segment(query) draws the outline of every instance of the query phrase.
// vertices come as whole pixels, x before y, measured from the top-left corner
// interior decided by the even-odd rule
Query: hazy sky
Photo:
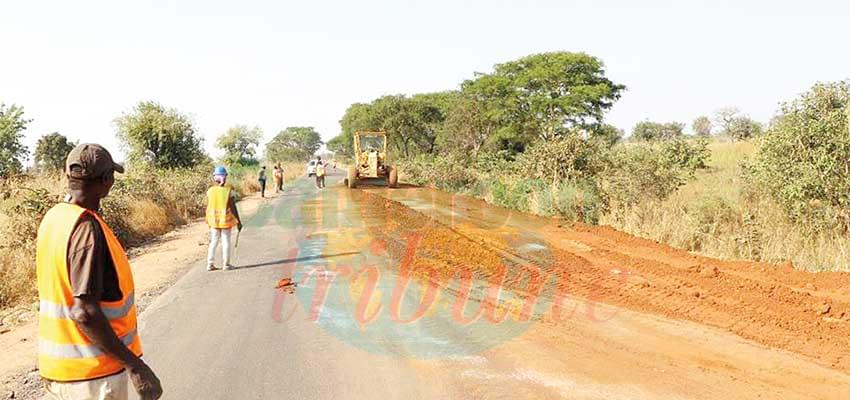
[[[610,78],[628,88],[606,119],[626,131],[643,119],[686,122],[724,106],[736,106],[760,121],[769,120],[780,101],[791,99],[817,82],[850,79],[850,54],[848,48],[850,1],[637,1],[449,1],[209,1],[5,1],[0,11],[0,101],[24,106],[28,117],[35,119],[25,134],[30,147],[44,133],[58,131],[75,140],[99,142],[117,150],[112,120],[141,100],[153,99],[192,116],[212,153],[215,137],[234,124],[259,125],[268,139],[285,126],[315,126],[325,140],[339,133],[339,120],[350,103],[369,101],[384,94],[413,93],[454,89],[476,71],[489,72],[494,64],[538,52],[558,50],[583,51],[603,59]]]

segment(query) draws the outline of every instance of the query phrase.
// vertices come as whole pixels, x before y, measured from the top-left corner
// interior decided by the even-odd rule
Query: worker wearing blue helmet
[[[210,238],[208,251],[207,270],[212,271],[218,269],[215,265],[215,252],[220,240],[222,245],[222,258],[224,270],[233,269],[230,259],[230,253],[231,233],[234,226],[241,231],[242,223],[235,204],[235,200],[231,188],[226,184],[227,172],[224,167],[219,166],[214,169],[213,176],[215,184],[207,190],[208,205],[205,219],[210,227]]]

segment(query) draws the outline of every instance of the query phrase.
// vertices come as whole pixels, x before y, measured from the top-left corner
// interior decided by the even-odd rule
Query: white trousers
[[[57,382],[45,381],[45,393],[42,400],[124,400],[128,399],[128,376],[126,371],[118,374],[107,377],[92,380],[76,382]]]
[[[224,266],[230,265],[230,257],[231,235],[232,229],[226,229],[210,228],[210,236],[208,252],[208,265],[214,265],[215,255],[216,249],[220,240],[222,245],[222,257]]]

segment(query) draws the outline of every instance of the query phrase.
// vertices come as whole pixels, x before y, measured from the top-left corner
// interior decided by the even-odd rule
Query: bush
[[[643,121],[636,124],[632,132],[632,138],[637,140],[646,141],[669,140],[677,139],[682,137],[685,125],[679,122],[659,123],[648,121]]]
[[[794,221],[807,224],[816,229],[839,228],[845,232],[850,226],[850,193],[847,189],[850,176],[850,132],[848,125],[850,113],[850,81],[815,85],[812,89],[795,100],[782,105],[780,114],[767,133],[759,139],[759,148],[754,161],[745,167],[745,175],[749,181],[757,185],[783,207],[789,217]]]
[[[490,178],[487,182],[490,194],[490,202],[503,207],[521,211],[531,211],[531,198],[533,193],[538,193],[546,186],[539,180],[517,178],[515,177],[495,176]]]
[[[710,151],[708,148],[708,138],[700,137],[691,142],[680,138],[664,142],[661,146],[663,156],[665,164],[676,166],[683,169],[681,170],[691,178],[697,169],[706,169],[710,156]]]
[[[517,172],[526,177],[556,183],[565,180],[591,179],[604,169],[608,149],[602,141],[585,139],[577,133],[573,133],[551,140],[538,142],[519,155],[516,161]]]
[[[450,192],[465,192],[479,181],[475,171],[468,166],[461,160],[454,157],[438,157],[422,154],[411,160],[400,162],[399,166],[403,172],[405,180],[413,184],[433,187]]]
[[[668,148],[655,145],[633,145],[614,148],[609,154],[608,165],[600,177],[602,191],[609,202],[615,207],[627,207],[649,199],[664,199],[685,183],[689,174],[687,169],[677,162],[675,157],[671,157],[671,152]]]
[[[590,181],[575,181],[573,182],[562,182],[556,185],[555,188],[553,207],[558,216],[569,221],[580,221],[589,224],[597,224],[600,218],[607,209],[607,203],[596,184]]]

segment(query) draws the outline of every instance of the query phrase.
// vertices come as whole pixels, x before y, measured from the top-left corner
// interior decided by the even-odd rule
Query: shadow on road
[[[247,265],[243,266],[239,266],[233,269],[245,269],[262,267],[267,266],[281,265],[296,262],[300,262],[318,259],[326,259],[351,255],[359,254],[359,252],[347,252],[343,253],[339,253],[335,254],[323,255],[311,256],[277,260],[261,263]]]

